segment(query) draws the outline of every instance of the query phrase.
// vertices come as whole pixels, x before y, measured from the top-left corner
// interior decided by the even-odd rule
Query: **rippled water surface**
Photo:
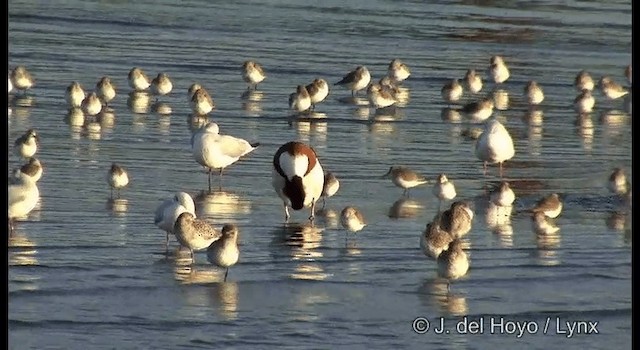
[[[9,169],[22,164],[13,151],[13,141],[29,128],[35,128],[42,138],[37,156],[46,168],[40,183],[41,203],[19,226],[8,247],[9,348],[20,349],[67,348],[417,348],[629,348],[631,341],[631,213],[620,200],[607,192],[606,180],[614,167],[622,167],[631,178],[631,99],[608,101],[596,91],[597,108],[590,115],[578,116],[572,109],[574,76],[583,69],[627,85],[623,70],[631,61],[631,1],[384,1],[76,1],[40,2],[9,0],[9,68],[25,64],[36,78],[36,86],[25,95],[13,92],[9,97]],[[485,73],[492,55],[504,55],[512,76],[501,88],[510,101],[493,115],[504,123],[515,140],[516,156],[505,164],[505,176],[518,196],[511,219],[497,223],[485,214],[488,198],[485,191],[501,180],[494,165],[484,176],[482,164],[474,155],[473,126],[445,108],[439,89],[451,78],[461,78],[469,67]],[[407,199],[391,182],[380,178],[392,164],[409,166],[431,179],[443,172],[457,185],[458,198],[472,201],[476,213],[467,245],[472,262],[468,275],[447,287],[436,275],[436,264],[421,253],[418,236],[439,208],[429,185],[414,188]],[[164,254],[164,233],[152,223],[156,206],[179,190],[194,195],[198,214],[218,226],[230,221],[240,226],[240,262],[231,268],[227,283],[222,283],[223,270],[209,264],[203,252],[196,253],[196,264],[190,266],[172,238],[170,255]],[[281,203],[271,186],[271,160],[278,146],[292,139],[313,145],[324,167],[339,176],[341,187],[312,226],[307,223],[308,211],[296,212],[285,226]],[[333,85],[329,98],[306,118],[291,118],[286,99],[296,86],[322,76],[332,84],[358,65],[366,65],[377,81],[393,57],[407,62],[413,74],[403,85],[403,101],[394,111],[374,112],[363,97],[352,101],[348,90]],[[222,132],[262,143],[258,149],[227,169],[212,193],[207,193],[207,176],[191,156],[190,135],[199,122],[191,117],[186,88],[198,81],[210,90],[217,106],[210,116]],[[111,112],[99,117],[100,131],[92,132],[68,117],[63,91],[75,79],[91,90],[101,76],[110,76],[118,88]],[[544,195],[554,192],[564,193],[564,211],[556,222],[561,231],[555,236],[536,236],[526,210]],[[126,73],[136,65],[152,76],[164,71],[173,79],[174,91],[158,101],[132,99]],[[118,200],[112,202],[105,176],[112,161],[127,167],[132,181]],[[239,67],[247,58],[259,61],[269,75],[256,92],[246,94]],[[336,216],[349,204],[362,210],[369,225],[356,235],[347,235]],[[534,78],[544,88],[546,98],[537,111],[529,111],[523,101],[523,86]],[[491,334],[490,322],[500,318],[527,324],[532,334]],[[459,334],[455,325],[465,317],[485,321],[482,335]],[[598,334],[569,334],[565,321],[597,322]],[[411,329],[416,316],[432,320],[432,329],[420,336]],[[449,335],[433,332],[442,316]],[[486,80],[482,95],[490,94],[494,86]],[[462,103],[480,98],[466,93]]]

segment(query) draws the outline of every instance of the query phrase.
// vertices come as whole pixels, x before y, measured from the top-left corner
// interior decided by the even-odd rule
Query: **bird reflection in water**
[[[17,228],[12,235],[9,235],[8,242],[8,258],[9,266],[33,266],[38,265],[36,244]]]
[[[172,113],[172,109],[170,105],[168,103],[164,102],[156,102],[152,104],[150,108],[152,112],[157,114],[160,115],[169,115]]]
[[[150,95],[146,92],[134,92],[129,93],[127,101],[127,105],[130,111],[136,114],[148,114],[150,107]]]
[[[417,216],[421,213],[424,208],[424,205],[415,199],[405,196],[401,196],[397,201],[393,203],[389,210],[388,216],[395,219],[408,218],[413,218]]]
[[[322,246],[322,233],[325,229],[308,222],[306,223],[289,223],[282,226],[277,233],[283,240],[284,245],[290,249],[289,253],[292,261],[297,262],[295,266],[294,271],[290,274],[290,278],[294,279],[317,280],[325,280],[329,275],[325,273],[323,267],[316,260],[323,257],[323,252],[317,249]]]
[[[485,220],[486,219],[487,228],[499,238],[500,245],[505,248],[509,248],[513,247],[513,228],[511,222],[512,206],[504,207],[498,206],[489,201],[488,207],[487,205]]]
[[[436,278],[426,278],[418,289],[417,293],[420,300],[425,307],[431,308],[433,304],[437,305],[440,309],[442,313],[448,316],[460,316],[467,315],[469,311],[467,301],[464,296],[448,291],[446,279]]]
[[[107,210],[111,211],[112,215],[113,215],[117,217],[125,217],[128,209],[128,201],[129,200],[120,198],[121,199],[115,199],[109,198],[106,203],[106,206]]]
[[[220,316],[227,320],[236,320],[238,316],[239,287],[237,282],[229,282],[211,284],[210,295],[212,301],[213,307],[219,312]]]
[[[541,234],[536,234],[536,256],[540,265],[549,266],[555,266],[560,264],[558,253],[558,249],[560,246],[561,241],[561,237],[559,231],[554,233],[545,235]]]
[[[244,110],[248,116],[257,117],[261,116],[263,111],[261,102],[264,98],[264,94],[262,91],[254,90],[246,90],[242,93],[241,98],[242,102],[241,106],[242,110]]]
[[[198,217],[210,217],[216,219],[235,219],[238,214],[247,214],[251,213],[251,201],[240,197],[240,196],[231,192],[224,191],[219,188],[218,190],[210,192],[202,190],[194,199],[196,205],[197,211],[196,213]]]
[[[316,211],[316,218],[322,220],[326,228],[331,229],[337,229],[339,224],[339,213],[335,209],[329,208],[324,208]]]

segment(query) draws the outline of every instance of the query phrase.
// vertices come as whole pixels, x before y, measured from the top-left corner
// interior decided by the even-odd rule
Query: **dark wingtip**
[[[250,147],[257,148],[259,145],[260,147],[260,143],[258,142],[253,143],[249,144],[252,146]]]

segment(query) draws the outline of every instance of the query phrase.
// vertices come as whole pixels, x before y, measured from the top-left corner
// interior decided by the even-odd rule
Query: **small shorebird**
[[[289,108],[299,113],[307,111],[311,108],[311,99],[309,94],[306,88],[302,85],[298,85],[295,92],[290,94],[288,102]]]
[[[503,162],[511,159],[515,154],[515,150],[512,138],[506,128],[496,119],[493,119],[486,122],[482,133],[478,139],[475,146],[475,154],[484,164],[484,170],[486,175],[486,170],[487,164],[492,164],[499,163],[500,175],[502,178],[503,172]]]
[[[39,141],[39,137],[35,129],[28,129],[24,134],[15,140],[14,145],[14,152],[19,156],[26,159],[33,157],[37,151]]]
[[[340,184],[338,180],[334,174],[330,172],[325,173],[323,188],[321,196],[323,201],[323,205],[322,207],[324,210],[326,203],[326,199],[331,197],[336,194],[339,188]]]
[[[116,88],[109,77],[105,76],[100,79],[96,85],[96,91],[98,96],[103,102],[105,106],[108,106],[109,102],[115,98],[116,94]]]
[[[453,79],[444,85],[441,90],[441,95],[444,100],[447,104],[451,104],[459,101],[463,94],[463,87],[460,83],[458,79]]]
[[[204,220],[198,219],[192,214],[188,212],[183,212],[178,217],[174,226],[174,233],[179,243],[190,251],[192,262],[195,265],[195,260],[194,251],[197,251],[207,249],[212,243],[221,238],[221,232],[215,229],[214,227]]]
[[[113,190],[115,189],[117,192],[117,198],[120,198],[120,189],[126,187],[129,183],[129,179],[127,171],[121,166],[115,163],[112,163],[111,167],[108,173],[106,178],[111,190],[111,197],[113,200]]]
[[[236,225],[232,224],[225,224],[222,229],[220,238],[211,243],[207,249],[207,258],[209,262],[218,266],[226,269],[224,277],[224,282],[226,282],[229,270],[229,268],[237,263],[239,259],[238,237],[239,231]]]
[[[200,116],[204,116],[211,112],[215,106],[214,102],[210,95],[204,87],[201,87],[194,91],[190,101],[190,106],[192,110],[195,114]]]
[[[388,66],[388,71],[387,75],[396,83],[402,82],[408,78],[411,74],[410,70],[406,64],[402,62],[398,59],[393,59]]]
[[[400,188],[404,189],[403,195],[408,195],[410,189],[417,186],[425,184],[429,181],[426,178],[412,170],[406,167],[398,166],[391,166],[386,174],[383,175],[382,178],[390,178],[395,185]]]
[[[391,91],[383,88],[380,84],[375,83],[368,86],[367,91],[367,96],[371,105],[376,109],[380,109],[392,106],[397,102]]]
[[[617,99],[626,95],[629,93],[628,90],[612,80],[609,76],[603,76],[600,80],[598,84],[601,91],[608,99],[612,100]]]
[[[546,196],[539,200],[531,210],[533,213],[541,212],[548,217],[555,218],[559,216],[563,208],[563,204],[558,193],[553,193]]]
[[[489,118],[493,113],[494,106],[494,102],[492,98],[484,98],[483,100],[468,103],[463,106],[462,111],[467,117],[470,121],[475,122],[482,122]]]
[[[456,195],[456,191],[453,182],[449,181],[445,174],[440,174],[437,179],[434,185],[432,190],[433,194],[437,197],[439,201],[439,205],[438,209],[441,210],[442,201],[455,199]]]
[[[192,99],[196,91],[204,87],[199,83],[195,82],[189,86],[188,90],[189,102]]]
[[[534,212],[531,217],[532,223],[532,227],[534,232],[539,235],[551,235],[556,233],[560,230],[558,226],[548,221],[546,215],[542,212]]]
[[[539,85],[535,80],[530,80],[527,84],[524,89],[524,93],[529,105],[537,105],[541,103],[544,99],[544,94],[542,89]]]
[[[365,66],[358,66],[356,69],[350,72],[346,75],[338,82],[333,85],[340,85],[344,86],[352,92],[352,96],[357,95],[358,91],[367,88],[370,82],[371,78],[370,74],[368,70]]]
[[[151,81],[150,88],[151,93],[156,97],[156,101],[159,96],[163,96],[168,94],[172,91],[173,85],[169,76],[165,73],[161,72]]]
[[[449,209],[436,215],[433,222],[439,225],[440,228],[448,232],[454,237],[460,238],[469,233],[472,227],[472,222],[474,214],[467,202],[463,201],[457,201],[451,204]]]
[[[424,255],[433,259],[436,260],[443,251],[448,249],[449,245],[454,239],[455,237],[448,232],[441,229],[437,222],[431,222],[426,225],[426,229],[422,233],[420,239],[420,246]]]
[[[450,291],[450,281],[458,279],[464,276],[468,272],[470,264],[468,254],[463,249],[463,242],[459,239],[454,239],[449,245],[448,249],[443,251],[437,258],[437,269],[439,277],[447,279],[447,290]]]
[[[262,82],[266,77],[266,75],[261,65],[254,61],[245,61],[242,66],[242,76],[244,81],[249,84],[248,89],[254,88],[252,90],[257,90],[258,84]]]
[[[166,232],[166,240],[165,245],[168,251],[169,234],[174,232],[174,225],[179,215],[185,212],[190,213],[195,216],[195,204],[192,197],[188,193],[182,192],[178,192],[173,197],[162,202],[157,208],[155,212],[154,222],[156,226]]]
[[[65,90],[65,99],[67,102],[69,107],[73,108],[77,107],[81,107],[82,102],[86,96],[85,92],[80,83],[74,80]]]
[[[494,204],[500,207],[508,207],[512,206],[512,205],[515,200],[515,193],[511,188],[508,182],[502,181],[499,186],[495,188],[493,192],[491,192],[490,197],[490,201]]]
[[[352,206],[347,206],[341,211],[340,220],[343,227],[349,231],[353,232],[357,232],[363,229],[367,225],[364,218],[363,214],[356,208]]]
[[[311,147],[303,143],[293,141],[284,144],[277,150],[273,158],[272,185],[279,197],[282,199],[285,213],[285,222],[290,218],[289,207],[295,210],[299,210],[305,207],[311,207],[309,220],[313,221],[315,213],[315,205],[322,194],[324,182],[324,172],[315,152]]]
[[[481,91],[481,90],[483,86],[482,77],[475,73],[477,72],[473,69],[469,69],[466,73],[464,79],[465,85],[468,90],[472,93],[475,94]]]
[[[43,172],[43,167],[41,163],[38,159],[31,157],[27,163],[20,167],[20,172],[25,175],[31,178],[31,179],[35,184],[41,179]]]
[[[593,96],[591,91],[585,88],[574,100],[573,104],[576,111],[581,114],[584,113],[589,113],[593,110],[595,103],[595,99]]]
[[[103,109],[103,105],[101,100],[96,92],[90,92],[83,100],[81,104],[81,108],[87,116],[94,116],[100,113]]]
[[[500,84],[506,81],[510,76],[509,70],[502,57],[500,56],[492,56],[490,60],[490,64],[489,73],[492,78],[496,84]]]
[[[309,95],[311,103],[311,109],[313,110],[315,109],[315,105],[321,102],[328,96],[329,92],[329,86],[326,80],[319,78],[317,78],[311,83],[305,87]]]
[[[33,87],[35,83],[35,80],[31,74],[25,66],[20,65],[14,68],[11,73],[10,76],[11,81],[14,88],[23,92],[24,93],[29,89]]]
[[[208,174],[209,191],[211,191],[211,175],[214,169],[219,169],[219,175],[222,176],[223,169],[236,162],[242,157],[256,149],[260,143],[250,143],[246,140],[228,135],[220,135],[219,128],[216,123],[209,122],[193,135],[191,141],[193,158],[201,165],[209,169]]]
[[[607,185],[609,191],[617,195],[623,195],[625,194],[630,190],[628,189],[629,185],[624,170],[621,168],[615,168],[609,177]]]
[[[30,177],[22,172],[18,169],[15,169],[13,175],[16,180],[8,184],[8,220],[10,233],[8,234],[12,235],[14,231],[14,223],[16,219],[27,216],[35,207],[39,199],[39,190],[34,180]]]
[[[595,85],[594,81],[590,74],[585,70],[581,70],[576,76],[574,80],[574,85],[577,91],[581,92],[585,90],[591,91],[594,89]]]
[[[133,67],[128,74],[128,84],[133,90],[137,92],[141,92],[146,90],[151,86],[151,81],[144,71],[138,67]]]

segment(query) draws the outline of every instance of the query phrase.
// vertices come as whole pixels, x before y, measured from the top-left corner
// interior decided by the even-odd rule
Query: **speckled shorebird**
[[[368,86],[367,91],[367,96],[370,103],[374,108],[379,109],[389,107],[393,105],[397,102],[391,90],[385,89],[379,84],[375,83]]]
[[[323,205],[322,207],[324,210],[326,203],[326,199],[334,196],[337,192],[340,186],[339,180],[337,178],[333,173],[327,172],[325,175],[323,188],[321,196],[323,201]]]
[[[554,218],[558,217],[562,211],[563,207],[563,204],[558,193],[553,193],[546,196],[539,200],[531,210],[533,212],[540,212],[544,213],[547,217]]]
[[[254,61],[249,60],[244,62],[242,66],[242,71],[241,69],[243,79],[248,85],[248,89],[252,89],[257,90],[258,84],[262,82],[266,77],[266,75],[261,65]]]
[[[447,290],[450,291],[450,281],[458,279],[466,275],[469,269],[470,265],[468,254],[463,249],[463,242],[459,239],[454,239],[449,245],[448,249],[443,251],[437,258],[437,269],[439,277],[447,279]]]
[[[399,83],[407,79],[411,74],[410,70],[406,64],[399,59],[394,59],[388,64],[387,74],[395,83]]]
[[[138,67],[133,67],[128,74],[128,84],[133,90],[137,92],[141,92],[146,90],[150,87],[151,81],[144,71]]]
[[[95,90],[98,96],[106,106],[115,98],[116,94],[116,87],[108,76],[105,76],[100,79],[96,85],[96,89]]]
[[[580,93],[578,94],[573,103],[575,111],[579,113],[590,113],[593,109],[595,105],[595,99],[592,94],[590,90],[585,89]]]
[[[420,239],[420,247],[425,256],[429,257],[436,260],[441,253],[449,247],[449,245],[455,237],[448,232],[440,228],[437,222],[431,222],[427,224],[425,229],[422,233]]]
[[[617,99],[624,96],[630,92],[626,88],[615,82],[608,76],[603,76],[600,80],[598,84],[599,87],[604,96],[611,100]]]
[[[482,77],[476,73],[477,72],[473,69],[469,69],[466,73],[464,79],[465,85],[468,90],[472,93],[475,94],[481,91],[483,86]]]
[[[207,249],[207,258],[209,262],[218,266],[226,269],[224,277],[224,283],[226,281],[230,267],[234,265],[238,262],[240,253],[237,240],[238,240],[239,231],[236,225],[230,224],[225,224],[222,229],[222,232],[220,238],[209,245]]]
[[[467,117],[470,121],[475,122],[482,122],[489,118],[493,113],[494,106],[494,102],[492,98],[486,98],[481,100],[473,102],[468,103],[463,106],[462,111]]]
[[[383,175],[382,178],[387,179],[387,178],[392,180],[393,184],[400,188],[404,189],[403,195],[408,195],[411,188],[421,185],[425,184],[429,181],[425,177],[406,167],[400,166],[391,166],[386,174]]]
[[[370,74],[368,70],[365,66],[358,66],[356,69],[350,72],[334,85],[341,85],[345,87],[352,92],[352,96],[357,95],[358,91],[362,90],[368,87],[370,82],[371,78]]]
[[[89,116],[93,116],[97,115],[101,112],[103,108],[103,104],[96,92],[89,92],[84,99],[81,104],[81,108],[85,115]]]
[[[190,100],[190,106],[193,112],[197,115],[204,116],[211,112],[215,106],[213,99],[204,87],[200,87],[199,89],[195,90]]]
[[[508,207],[512,205],[515,200],[515,193],[511,188],[509,182],[503,181],[490,193],[490,201],[496,205],[502,207]]]
[[[457,196],[454,184],[449,180],[445,174],[440,174],[437,179],[435,184],[433,186],[432,193],[438,198],[439,204],[438,210],[440,210],[443,201],[450,200],[454,199]]]
[[[463,95],[464,90],[458,79],[453,79],[447,83],[442,87],[441,91],[441,95],[444,100],[447,104],[451,104],[456,102],[460,100]]]
[[[343,227],[349,231],[353,232],[357,232],[363,229],[367,225],[364,217],[362,213],[355,207],[351,206],[346,206],[341,212],[340,221]]]
[[[526,85],[524,89],[524,94],[527,101],[529,105],[537,105],[543,102],[544,96],[543,90],[540,86],[535,80],[530,80]]]
[[[154,224],[161,229],[166,232],[166,240],[165,245],[168,252],[169,234],[173,233],[176,220],[180,214],[187,212],[195,216],[195,204],[192,197],[188,193],[182,192],[178,192],[173,197],[162,202],[155,211]]]
[[[115,189],[117,193],[117,198],[120,198],[120,189],[126,187],[129,183],[129,179],[127,171],[121,166],[113,162],[112,164],[106,178],[108,184],[109,184],[111,191],[111,198],[113,198],[113,190]]]
[[[539,211],[533,213],[531,218],[532,222],[532,227],[534,232],[539,235],[551,235],[557,233],[560,229],[559,227],[552,223],[547,220],[547,216],[543,212]]]
[[[26,164],[20,167],[20,172],[27,176],[31,178],[34,183],[37,183],[41,179],[43,172],[43,167],[41,163],[38,159],[31,157]]]
[[[314,110],[316,105],[324,100],[328,96],[329,92],[329,86],[326,80],[319,78],[315,78],[313,82],[309,84],[305,87],[309,95],[311,103],[311,109]]]
[[[456,201],[445,211],[436,215],[433,222],[438,224],[440,228],[448,232],[455,237],[460,238],[469,233],[472,227],[472,222],[474,214],[468,203],[464,201]]]
[[[594,81],[589,72],[585,70],[581,70],[576,76],[574,80],[574,85],[577,91],[581,92],[585,90],[591,91],[594,89],[595,85]]]
[[[273,158],[272,185],[278,195],[282,199],[285,215],[285,222],[290,218],[289,207],[295,210],[299,210],[306,207],[311,207],[309,220],[314,220],[315,216],[315,204],[321,198],[324,182],[324,172],[315,151],[308,145],[300,142],[292,141],[284,144],[277,150]]]
[[[475,155],[483,162],[485,175],[487,164],[499,164],[499,171],[501,178],[503,174],[503,163],[508,160],[514,157],[515,151],[513,140],[505,127],[496,119],[492,119],[486,122],[482,133],[478,139],[475,146]]]
[[[311,99],[309,94],[304,85],[298,85],[295,92],[290,94],[288,102],[290,109],[294,111],[299,113],[304,112],[310,109],[311,105]]]
[[[609,191],[617,195],[622,195],[626,194],[629,190],[629,184],[626,177],[624,170],[621,168],[615,168],[609,177],[607,185]]]
[[[10,77],[12,84],[14,88],[23,92],[24,93],[35,85],[35,79],[27,69],[24,65],[19,65],[12,70]]]
[[[208,248],[210,245],[221,237],[221,232],[205,221],[195,218],[195,215],[188,212],[183,212],[178,217],[174,226],[174,233],[179,243],[190,251],[192,262],[195,265],[195,259],[194,252]]]
[[[502,57],[500,56],[492,56],[490,60],[489,74],[493,79],[496,84],[500,84],[504,82],[509,79],[510,75],[509,70]]]
[[[81,107],[82,101],[85,99],[86,95],[84,90],[80,83],[74,80],[65,90],[65,99],[67,102],[68,106],[72,108],[77,107]]]
[[[14,145],[14,150],[15,154],[21,157],[26,159],[30,158],[34,156],[38,149],[39,137],[35,129],[28,129],[25,133],[15,140]]]
[[[168,94],[172,91],[173,85],[169,76],[165,72],[161,72],[151,81],[150,88],[151,93],[156,97],[156,101],[159,96],[163,96]]]

